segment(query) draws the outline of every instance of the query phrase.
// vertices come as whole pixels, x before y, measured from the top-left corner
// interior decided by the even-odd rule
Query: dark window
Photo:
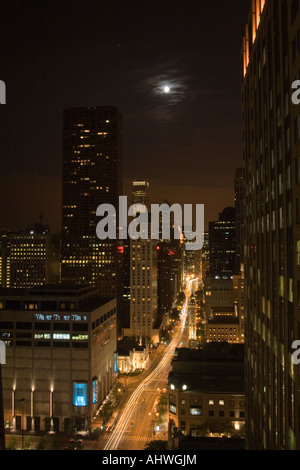
[[[73,323],[73,331],[88,331],[88,323],[83,323],[77,324]]]
[[[50,330],[51,328],[51,323],[45,322],[46,323],[42,322],[36,322],[35,325],[35,329],[38,330]]]
[[[34,417],[34,428],[36,432],[39,432],[40,430],[40,417]]]
[[[1,321],[0,324],[0,329],[13,329],[13,322]]]
[[[209,410],[209,416],[214,416],[214,411],[213,410]]]
[[[295,142],[298,142],[300,139],[300,114],[297,114],[299,115],[295,118],[294,122],[295,138]]]
[[[63,348],[67,348],[71,345],[69,344],[71,343],[62,341],[60,342],[55,342],[55,340],[53,343],[53,347]]]
[[[16,346],[23,346],[28,347],[32,345],[31,341],[26,341],[18,340],[20,341],[16,341]]]
[[[70,330],[70,324],[68,323],[54,323],[53,325],[53,329],[56,331],[66,331]]]
[[[224,411],[219,411],[219,415],[220,417],[224,417]]]
[[[19,329],[27,329],[27,330],[32,328],[32,323],[30,322],[16,322],[16,328]]]
[[[73,348],[88,348],[88,343],[85,343],[73,342],[72,345]]]
[[[292,0],[291,11],[291,20],[293,24],[299,11],[299,0]]]
[[[31,333],[27,332],[29,333],[25,332],[17,332],[16,334],[16,338],[31,338]]]
[[[51,343],[50,345],[50,342],[46,341],[36,341],[34,344],[35,347],[50,347]]]

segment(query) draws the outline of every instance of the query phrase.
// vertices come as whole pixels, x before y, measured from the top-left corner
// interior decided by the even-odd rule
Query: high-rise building
[[[192,295],[189,302],[188,309],[188,332],[189,344],[189,348],[193,349],[197,348],[198,341],[197,340],[197,305],[195,297],[193,293]]]
[[[185,435],[195,436],[212,435],[220,436],[226,433],[230,434],[243,433],[245,422],[244,364],[244,344],[218,343],[208,343],[200,349],[176,348],[172,365],[172,369],[168,377],[168,385],[167,389],[169,424],[170,429],[176,428]]]
[[[160,240],[157,246],[157,274],[158,296],[158,312],[160,316],[170,311],[176,299],[177,294],[180,292],[183,279],[183,251],[182,246],[179,240]]]
[[[130,251],[130,327],[124,330],[124,336],[135,337],[139,341],[140,337],[158,343],[157,317],[157,241],[150,238],[144,238],[140,237],[135,239],[131,238],[129,243]],[[146,210],[148,209],[149,195],[149,184],[146,182],[138,183],[133,181],[132,204],[141,204],[146,206]]]
[[[232,207],[226,207],[219,215],[218,221],[209,222],[209,254],[210,266],[209,275],[213,277],[224,278],[230,278],[236,272],[236,246],[235,239],[236,235],[235,216],[235,209]]]
[[[88,429],[97,410],[115,383],[117,367],[116,346],[116,299],[102,299],[97,290],[91,286],[82,287],[68,286],[62,284],[24,289],[0,289],[0,339],[6,343],[6,364],[3,368],[3,395],[5,420],[7,427],[14,431],[38,432],[57,431],[70,431],[76,426],[78,431]]]
[[[132,203],[135,204],[141,204],[145,205],[149,209],[150,200],[149,189],[149,182],[145,181],[139,181],[141,180],[137,181],[133,181],[132,186]]]
[[[25,231],[15,233],[9,232],[3,233],[0,239],[0,287],[24,288],[60,282],[60,236],[49,233],[47,226],[35,225]]]
[[[236,241],[236,263],[235,272],[237,273],[241,271],[241,266],[244,260],[244,187],[244,168],[237,168],[235,174],[235,179],[234,183],[235,187],[235,227],[236,233],[235,237]]]
[[[63,201],[62,218],[62,258],[61,262],[62,282],[67,283],[88,284],[97,286],[100,290],[100,294],[105,297],[112,297],[117,295],[117,244],[115,240],[99,240],[96,235],[96,226],[98,222],[96,215],[97,208],[100,204],[109,203],[118,211],[119,197],[122,193],[122,117],[120,112],[116,107],[100,107],[72,108],[64,111],[63,147],[63,182],[62,197]]]
[[[299,0],[257,0],[252,2],[243,44],[242,92],[243,140],[243,153],[245,173],[245,341],[247,416],[247,448],[252,449],[300,449],[300,382],[299,367],[292,363],[292,345],[294,340],[299,339],[300,327],[299,301],[300,297],[299,243],[300,237],[300,181],[299,177],[300,147],[300,107],[292,103],[292,83],[299,78],[300,62],[299,36],[300,26]]]
[[[209,270],[209,236],[208,232],[204,232],[204,243],[200,253],[201,258],[200,259],[200,279],[203,280],[205,279],[207,274]]]

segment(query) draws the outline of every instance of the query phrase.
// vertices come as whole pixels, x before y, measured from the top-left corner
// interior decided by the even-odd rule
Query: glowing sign
[[[73,405],[78,407],[82,407],[87,406],[88,402],[87,395],[87,383],[82,383],[74,382],[73,385]]]
[[[97,386],[97,379],[94,379],[92,383],[93,393],[93,404],[97,403],[97,397],[98,393]]]

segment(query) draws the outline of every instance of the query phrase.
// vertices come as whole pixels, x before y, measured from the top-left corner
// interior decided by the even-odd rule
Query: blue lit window
[[[82,383],[74,382],[73,385],[73,405],[75,406],[82,407],[87,406],[88,401],[87,398],[87,383]]]
[[[93,380],[92,386],[93,388],[93,404],[97,403],[97,380],[95,380],[97,379]]]

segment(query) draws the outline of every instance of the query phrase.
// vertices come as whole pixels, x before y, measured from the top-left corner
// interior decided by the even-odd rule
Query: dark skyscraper
[[[235,175],[235,217],[236,239],[236,272],[239,272],[244,259],[244,197],[244,168],[237,168]]]
[[[233,276],[236,269],[236,250],[235,239],[236,235],[235,224],[235,209],[232,207],[226,207],[219,215],[219,221],[214,221],[209,223],[209,254],[210,266],[209,275],[213,277],[226,278]]]
[[[117,277],[117,249],[115,240],[99,240],[96,236],[96,227],[97,223],[96,212],[98,205],[105,203],[111,204],[118,210],[118,199],[122,192],[122,117],[118,109],[114,107],[89,107],[85,108],[76,108],[65,110],[64,115],[63,144],[63,192],[62,227],[62,283],[92,284],[99,287],[101,295],[105,297],[111,297],[116,295]]]
[[[300,181],[299,177],[300,133],[300,107],[292,103],[292,84],[299,76],[300,64],[299,41],[300,19],[298,0],[269,0],[252,2],[244,43],[242,101],[245,177],[246,216],[245,231],[245,343],[247,414],[247,448],[252,449],[287,450],[300,448],[300,396],[299,367],[294,364],[292,358],[292,343],[299,338],[300,328],[299,303],[300,297],[299,243],[300,237]]]

